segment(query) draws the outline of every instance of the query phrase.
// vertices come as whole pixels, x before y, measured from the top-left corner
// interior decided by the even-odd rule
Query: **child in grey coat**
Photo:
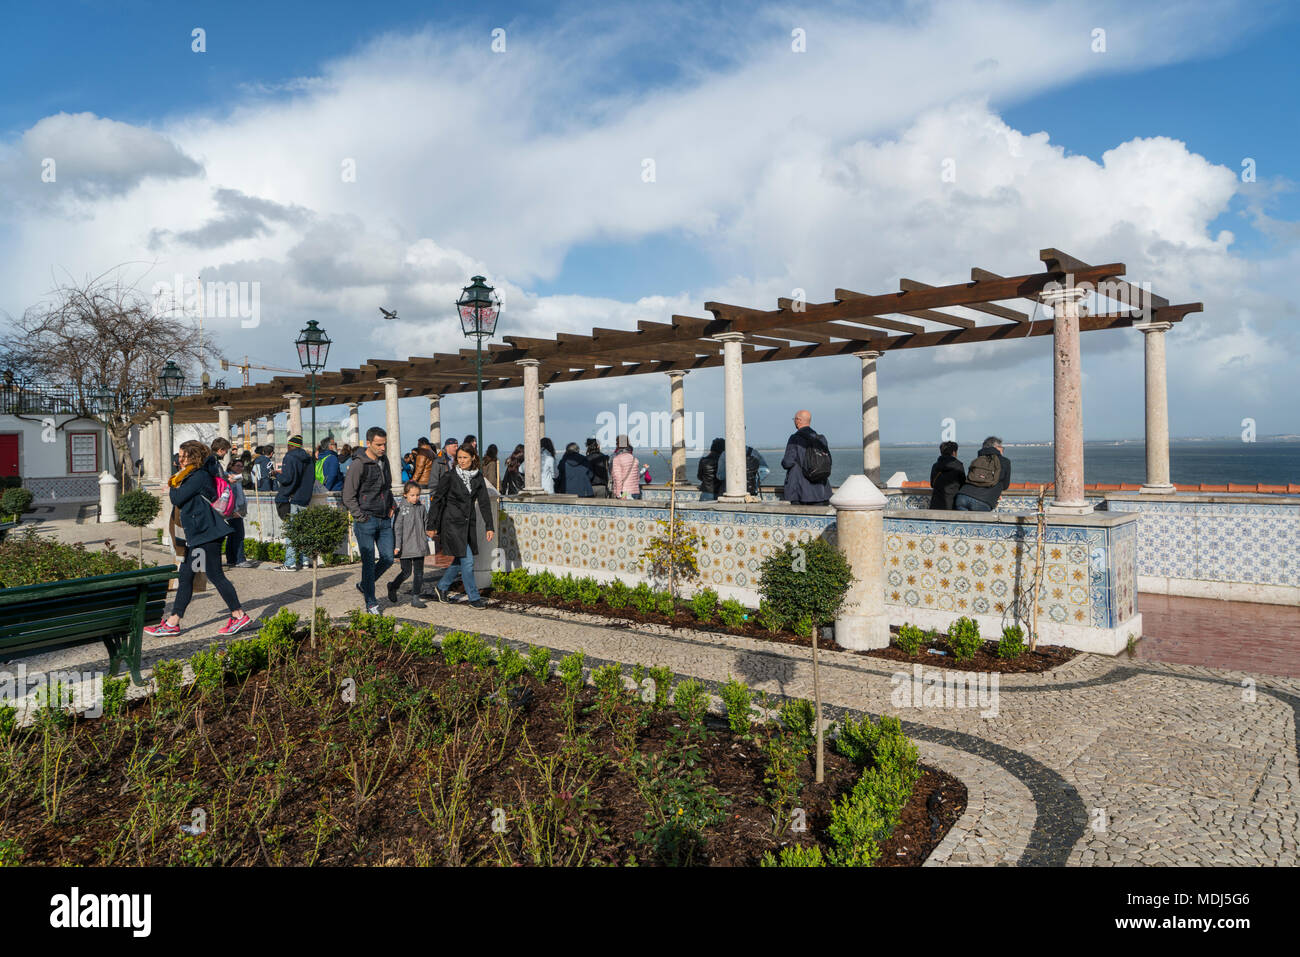
[[[412,578],[411,593],[411,607],[416,608],[426,607],[420,599],[423,579],[424,560],[428,554],[427,511],[420,499],[421,486],[413,481],[407,481],[403,488],[403,497],[394,520],[393,532],[396,557],[400,558],[401,572],[387,585],[389,602],[396,603],[398,589],[408,576]]]

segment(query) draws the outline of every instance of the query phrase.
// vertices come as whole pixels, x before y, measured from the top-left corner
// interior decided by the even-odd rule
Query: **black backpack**
[[[967,482],[975,487],[988,488],[996,486],[1001,478],[1001,457],[994,451],[992,454],[981,454],[972,461],[967,473]]]
[[[832,458],[822,436],[818,436],[805,447],[801,465],[804,476],[811,484],[822,484],[827,482],[830,476],[832,467]]]

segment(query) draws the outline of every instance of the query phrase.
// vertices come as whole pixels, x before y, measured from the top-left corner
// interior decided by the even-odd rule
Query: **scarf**
[[[197,467],[193,465],[187,465],[168,480],[170,487],[174,488],[178,488],[189,474],[194,471]]]
[[[454,469],[466,487],[467,492],[471,492],[471,482],[478,474],[478,469],[464,470],[457,466]]]

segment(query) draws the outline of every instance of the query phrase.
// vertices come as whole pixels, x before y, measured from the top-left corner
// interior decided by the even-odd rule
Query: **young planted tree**
[[[138,529],[139,567],[143,570],[143,529],[155,519],[161,508],[161,502],[159,498],[142,488],[137,488],[122,494],[117,505],[117,512],[119,519],[129,525]]]
[[[6,373],[56,385],[71,392],[68,407],[72,416],[55,427],[60,429],[78,419],[92,418],[105,423],[118,459],[117,474],[124,483],[136,477],[128,440],[135,418],[155,392],[158,372],[168,358],[187,369],[202,363],[201,348],[211,361],[222,358],[214,343],[201,344],[196,321],[186,318],[174,303],[148,297],[124,277],[122,265],[97,277],[80,282],[69,280],[51,291],[44,302],[29,308],[0,335],[0,366]]]
[[[12,520],[19,521],[23,513],[30,509],[34,498],[33,494],[30,490],[20,487],[6,489],[0,497],[0,512],[6,515],[12,516]]]
[[[297,553],[308,556],[312,567],[312,608],[310,641],[312,648],[316,647],[316,623],[318,560],[320,556],[333,554],[347,539],[349,526],[346,511],[328,506],[318,505],[308,507],[290,516],[283,525],[284,535]]]

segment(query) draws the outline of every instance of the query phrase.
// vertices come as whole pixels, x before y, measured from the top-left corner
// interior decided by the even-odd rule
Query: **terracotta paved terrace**
[[[1293,677],[1300,677],[1300,608],[1279,605],[1192,598],[1141,593],[1138,604],[1143,615],[1144,638],[1136,647],[1135,658]]]

